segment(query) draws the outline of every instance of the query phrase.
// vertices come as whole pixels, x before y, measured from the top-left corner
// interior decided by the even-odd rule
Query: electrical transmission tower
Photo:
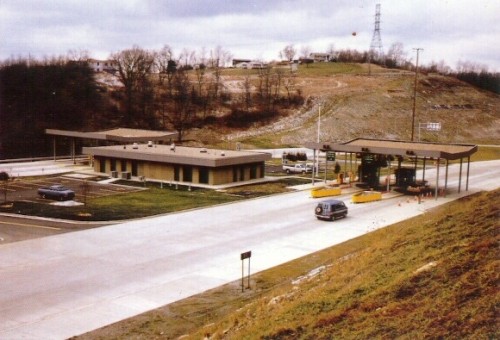
[[[383,57],[383,50],[381,38],[380,33],[380,10],[381,6],[380,4],[376,4],[376,8],[375,21],[373,35],[370,47],[370,55],[371,53],[373,59],[377,60]]]

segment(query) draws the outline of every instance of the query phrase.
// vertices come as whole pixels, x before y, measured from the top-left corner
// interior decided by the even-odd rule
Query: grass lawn
[[[158,183],[146,183],[146,190],[123,194],[119,194],[96,198],[87,197],[87,206],[61,206],[44,203],[17,201],[5,206],[0,206],[0,212],[12,212],[25,215],[48,217],[73,220],[88,221],[107,221],[131,219],[214,205],[289,191],[289,186],[308,183],[308,179],[294,178],[284,178],[274,182],[236,187],[221,191],[197,188],[180,185],[178,187],[165,185],[161,188]],[[121,184],[145,187],[143,183],[122,180]]]

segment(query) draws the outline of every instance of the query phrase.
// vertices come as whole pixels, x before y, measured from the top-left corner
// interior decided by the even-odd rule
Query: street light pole
[[[417,51],[416,61],[415,75],[414,86],[413,105],[412,116],[412,124],[411,137],[411,141],[414,141],[414,134],[415,120],[416,102],[417,84],[418,74],[418,70],[419,52],[424,49],[422,48],[416,48],[412,49]]]
[[[316,154],[316,148],[314,151],[314,156],[312,174],[312,183],[314,186],[314,179],[319,173],[319,149]],[[319,146],[320,138],[320,129],[321,109],[321,104],[319,104],[318,109],[318,113],[317,132],[317,142]]]
[[[317,143],[321,142],[320,141],[320,127],[321,111],[321,104],[319,104],[318,116],[317,131]]]

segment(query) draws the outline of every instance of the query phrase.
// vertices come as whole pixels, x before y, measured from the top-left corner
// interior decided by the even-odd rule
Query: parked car
[[[72,200],[75,196],[75,192],[72,190],[63,186],[64,185],[51,185],[53,186],[39,188],[38,191],[38,195],[42,198],[52,199],[57,200],[63,201],[64,200]]]
[[[317,219],[324,220],[333,220],[339,218],[346,217],[348,213],[348,208],[343,201],[332,199],[328,199],[330,200],[325,200],[318,203],[315,209],[315,215]]]
[[[308,164],[309,165],[303,164],[296,164],[292,165],[283,165],[282,169],[288,174],[291,173],[301,173],[303,174],[312,172],[312,166]]]

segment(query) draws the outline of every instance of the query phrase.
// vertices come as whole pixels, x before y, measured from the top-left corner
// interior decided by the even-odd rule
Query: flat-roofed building
[[[271,154],[262,152],[227,150],[200,148],[169,145],[161,145],[150,143],[144,144],[134,144],[97,147],[83,147],[83,153],[92,156],[94,171],[111,175],[115,177],[142,177],[146,179],[189,184],[215,186],[248,181],[263,178],[265,174],[265,161],[271,159]]]

